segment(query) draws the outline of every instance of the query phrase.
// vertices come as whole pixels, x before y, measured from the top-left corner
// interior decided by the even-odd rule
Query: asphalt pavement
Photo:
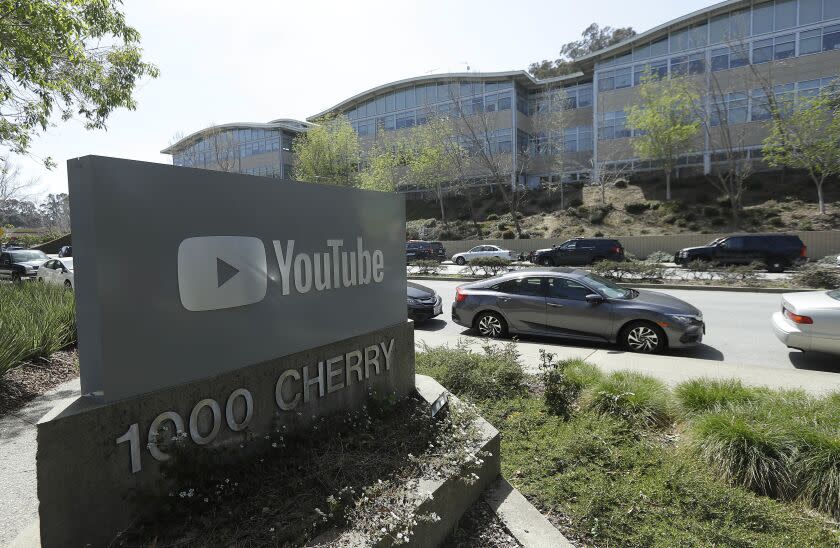
[[[707,331],[702,344],[694,348],[667,351],[668,356],[721,362],[778,369],[799,369],[840,373],[840,358],[824,354],[806,353],[786,348],[774,335],[771,325],[771,316],[780,307],[781,295],[773,294],[687,290],[657,290],[691,303],[702,311],[707,325]],[[455,294],[455,288],[463,282],[419,280],[417,282],[437,291],[443,299],[443,315],[433,320],[416,326],[416,340],[424,341],[424,334],[429,334],[428,343],[443,340],[441,336],[455,338],[460,336],[475,337],[475,333],[460,326],[451,321],[451,307]],[[536,342],[548,349],[573,347],[594,350],[615,350],[611,345],[601,345],[549,338],[519,337],[526,342]]]

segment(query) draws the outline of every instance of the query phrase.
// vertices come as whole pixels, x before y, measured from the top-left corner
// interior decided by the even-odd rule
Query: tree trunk
[[[665,173],[666,185],[666,201],[670,201],[672,199],[671,190],[671,169],[666,169]]]
[[[823,216],[826,212],[823,192],[823,185],[824,179],[817,182],[817,188],[819,208],[819,214]]]
[[[560,206],[561,210],[565,209],[565,187],[561,179],[560,184],[560,190],[561,202]]]
[[[464,194],[466,198],[469,212],[471,220],[477,233],[477,238],[482,239],[483,237],[483,232],[481,226],[478,222],[475,215],[474,204],[472,193],[471,189],[464,187]]]
[[[441,216],[441,220],[445,226],[447,224],[444,207],[444,197],[442,189],[440,184],[438,183],[436,186],[437,195],[440,207]]]

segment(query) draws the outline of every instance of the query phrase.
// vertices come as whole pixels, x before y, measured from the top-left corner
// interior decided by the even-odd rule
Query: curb
[[[500,476],[485,494],[485,500],[519,543],[525,548],[574,548],[573,544],[553,526],[547,518],[541,513],[516,489],[510,485],[504,477]]]
[[[799,288],[748,287],[730,286],[712,286],[680,284],[646,284],[642,283],[638,284],[618,283],[619,286],[646,289],[662,289],[685,290],[731,292],[764,293],[776,294],[817,291],[819,289]],[[479,277],[474,278],[445,276],[443,277],[419,276],[409,276],[407,279],[415,281],[449,281],[466,283],[488,279]]]

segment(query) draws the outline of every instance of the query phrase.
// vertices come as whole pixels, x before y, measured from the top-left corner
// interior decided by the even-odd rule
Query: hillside
[[[561,210],[559,193],[542,190],[531,191],[527,196],[522,211],[523,228],[531,238],[563,238],[577,236],[623,236],[656,234],[709,233],[733,231],[752,232],[798,230],[831,230],[840,228],[840,184],[826,184],[827,215],[819,215],[815,201],[816,193],[813,184],[800,177],[777,175],[761,175],[751,180],[744,200],[745,208],[738,223],[733,223],[729,205],[705,179],[677,180],[673,186],[673,201],[664,202],[664,185],[657,181],[631,182],[621,188],[611,187],[606,190],[606,204],[601,203],[600,188],[591,186],[580,188],[567,199],[567,207]],[[471,221],[463,197],[452,196],[445,202],[449,222],[445,225],[440,220],[439,206],[436,201],[412,199],[407,201],[407,237],[440,240],[478,239],[478,232]],[[514,238],[511,218],[500,196],[486,190],[482,195],[474,198],[478,223],[485,238]]]

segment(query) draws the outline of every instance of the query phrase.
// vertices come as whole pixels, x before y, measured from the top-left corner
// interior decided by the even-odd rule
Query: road
[[[703,344],[694,348],[668,351],[668,355],[779,369],[804,369],[840,373],[840,358],[833,356],[802,352],[786,348],[775,336],[770,325],[770,317],[780,307],[780,294],[678,290],[659,290],[696,305],[703,313],[708,328]],[[454,336],[476,336],[470,331],[450,321],[450,311],[458,282],[422,280],[418,282],[437,291],[442,296],[444,314],[434,320],[416,326],[416,339],[422,341],[424,332]],[[595,349],[609,346],[546,338],[526,338],[525,342],[537,342],[547,347],[585,346]]]

